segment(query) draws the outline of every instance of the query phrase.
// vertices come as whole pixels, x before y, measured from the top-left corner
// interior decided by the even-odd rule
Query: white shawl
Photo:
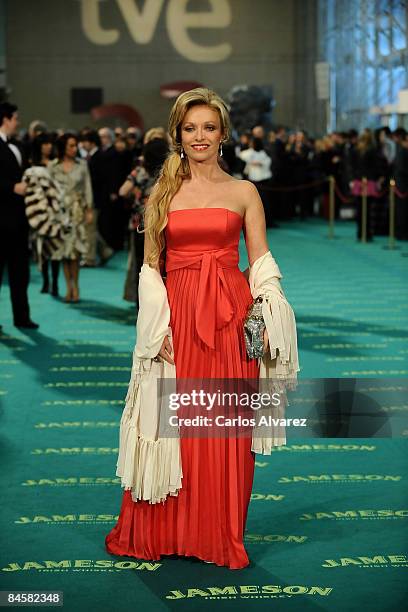
[[[267,418],[280,419],[285,417],[285,408],[289,404],[286,391],[295,389],[297,384],[297,372],[300,371],[298,357],[296,323],[294,313],[290,305],[287,301],[279,281],[282,275],[277,264],[270,251],[255,260],[249,271],[249,282],[251,293],[254,299],[261,295],[263,296],[262,313],[268,334],[269,342],[269,350],[263,357],[258,359],[259,366],[260,392],[279,393],[280,404],[275,408],[266,407],[257,411],[257,423],[262,415]],[[258,425],[253,429],[252,444],[252,452],[270,455],[274,446],[281,446],[286,444],[286,426],[280,423],[275,425]]]
[[[152,503],[163,502],[168,495],[177,495],[182,485],[182,470],[179,437],[159,437],[160,416],[165,413],[160,404],[161,394],[157,392],[157,386],[163,378],[169,378],[176,392],[176,366],[164,361],[153,361],[161,347],[164,337],[168,335],[172,345],[172,331],[169,326],[170,314],[166,288],[159,273],[147,264],[142,265],[139,282],[139,312],[137,322],[137,338],[133,356],[133,362],[130,382],[120,423],[119,450],[116,475],[121,478],[122,487],[131,491],[133,501],[146,500]],[[258,415],[271,415],[275,418],[283,417],[287,403],[286,390],[296,387],[296,376],[299,371],[295,319],[292,309],[286,300],[278,279],[283,277],[269,250],[250,267],[249,281],[251,292],[254,299],[259,295],[264,295],[262,310],[269,338],[270,351],[259,360],[261,391],[278,391],[283,395],[279,409],[264,408],[258,411]],[[256,426],[253,431],[252,449],[255,453],[270,454],[273,446],[286,444],[285,427],[278,425],[274,427]]]

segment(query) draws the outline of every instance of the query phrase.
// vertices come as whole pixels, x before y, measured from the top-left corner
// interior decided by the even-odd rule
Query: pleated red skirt
[[[182,488],[177,497],[168,497],[163,503],[150,504],[146,501],[133,502],[130,491],[124,491],[118,522],[106,538],[106,547],[109,553],[130,556],[146,560],[158,560],[164,555],[191,556],[233,569],[245,568],[249,563],[243,540],[254,475],[254,455],[251,451],[251,436],[220,438],[180,438],[183,475]],[[172,329],[175,365],[178,378],[206,377],[211,378],[239,378],[258,379],[259,373],[258,362],[247,357],[243,333],[243,321],[252,298],[248,283],[237,267],[223,270],[235,312],[233,319],[215,334],[215,350],[206,345],[197,334],[195,319],[200,270],[188,268],[168,272],[166,283],[171,314],[170,325]],[[235,235],[239,235],[239,214],[230,217]]]

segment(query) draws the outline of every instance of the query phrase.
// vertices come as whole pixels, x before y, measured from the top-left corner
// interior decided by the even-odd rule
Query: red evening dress
[[[258,379],[259,375],[257,359],[248,359],[243,334],[243,322],[249,305],[253,300],[248,283],[238,266],[239,256],[238,247],[243,221],[239,214],[226,208],[195,208],[170,211],[165,231],[166,239],[166,285],[171,315],[170,322],[173,338],[174,358],[177,377],[238,378]],[[118,522],[106,538],[106,550],[111,554],[130,556],[146,560],[158,560],[164,555],[191,556],[233,569],[245,568],[249,563],[243,539],[254,474],[254,455],[251,451],[251,436],[246,437],[180,438],[183,475],[182,488],[176,497],[168,496],[163,503],[151,504],[147,501],[133,502],[130,491],[124,491]]]

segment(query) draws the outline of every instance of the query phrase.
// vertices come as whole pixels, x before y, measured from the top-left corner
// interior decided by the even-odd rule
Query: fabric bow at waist
[[[211,348],[215,349],[215,331],[220,329],[230,322],[235,312],[234,306],[229,294],[228,286],[224,275],[223,268],[236,268],[240,259],[236,248],[228,248],[206,251],[188,251],[168,249],[166,253],[166,271],[169,272],[186,267],[200,270],[195,319],[197,332],[202,341]]]

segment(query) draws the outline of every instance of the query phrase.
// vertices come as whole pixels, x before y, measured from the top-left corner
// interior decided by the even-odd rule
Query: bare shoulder
[[[243,197],[249,198],[253,198],[254,196],[258,194],[257,188],[255,186],[251,181],[242,179],[238,179],[239,187]]]
[[[250,181],[241,179],[234,179],[234,183],[233,186],[235,199],[239,202],[243,209],[247,212],[251,211],[255,206],[255,209],[259,207],[260,201],[258,191],[254,184]]]
[[[248,198],[258,193],[256,188],[251,181],[250,181],[229,176],[229,188],[234,189],[235,195],[239,197],[243,200]]]

